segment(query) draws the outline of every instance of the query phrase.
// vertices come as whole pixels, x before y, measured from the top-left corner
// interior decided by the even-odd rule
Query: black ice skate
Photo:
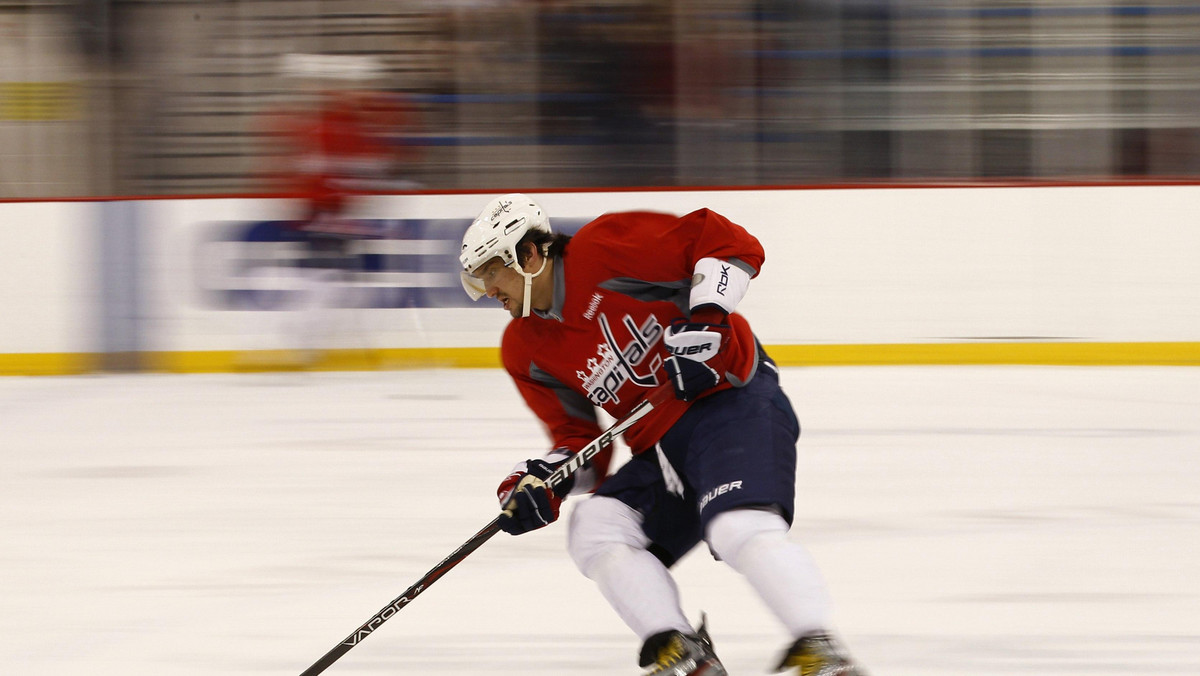
[[[793,643],[777,666],[776,671],[783,671],[793,668],[798,668],[798,676],[867,676],[866,672],[855,665],[832,637],[825,634],[811,634],[802,637]]]
[[[647,639],[642,648],[638,665],[649,668],[643,676],[727,676],[727,672],[713,651],[712,643],[703,620],[695,634],[686,635],[678,631],[661,632]]]

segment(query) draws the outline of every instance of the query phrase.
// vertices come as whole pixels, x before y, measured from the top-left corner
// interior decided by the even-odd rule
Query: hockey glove
[[[502,530],[514,536],[544,527],[557,520],[563,496],[569,493],[574,483],[574,477],[568,477],[553,489],[544,482],[568,458],[554,459],[562,454],[554,453],[549,459],[530,459],[518,464],[506,479],[500,484],[497,493],[502,509],[499,524]]]
[[[692,401],[708,390],[720,384],[725,377],[726,367],[723,351],[730,339],[731,331],[729,324],[689,322],[681,317],[671,323],[663,339],[670,356],[664,361],[664,368],[673,387],[676,398],[685,401]]]

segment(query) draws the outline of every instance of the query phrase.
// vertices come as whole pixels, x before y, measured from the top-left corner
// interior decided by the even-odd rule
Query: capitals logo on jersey
[[[631,337],[623,346],[619,345],[606,314],[600,313],[597,319],[605,341],[597,346],[597,355],[587,361],[588,371],[578,370],[576,374],[582,382],[590,401],[597,406],[620,402],[619,391],[630,380],[640,387],[651,388],[658,385],[657,374],[662,365],[662,357],[653,349],[663,335],[663,328],[652,313],[639,326],[630,315],[624,315],[620,322]],[[651,358],[647,368],[641,368],[649,355]]]

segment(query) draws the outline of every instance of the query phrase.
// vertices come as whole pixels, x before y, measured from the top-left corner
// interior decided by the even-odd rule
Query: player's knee
[[[707,528],[706,540],[715,556],[735,567],[740,554],[748,544],[759,538],[785,538],[789,527],[786,521],[776,511],[754,508],[740,508],[723,512],[712,519]]]
[[[596,560],[616,548],[645,548],[649,541],[642,529],[642,517],[638,512],[617,499],[603,496],[594,496],[578,503],[572,512],[569,521],[567,535],[567,547],[572,560],[586,576]]]

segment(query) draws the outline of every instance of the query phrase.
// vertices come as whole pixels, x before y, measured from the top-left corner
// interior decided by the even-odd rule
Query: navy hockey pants
[[[796,465],[796,443],[801,432],[792,405],[779,386],[778,370],[769,359],[761,360],[755,377],[744,387],[725,390],[700,399],[692,405],[684,416],[667,432],[655,448],[635,456],[602,484],[595,494],[614,497],[640,512],[644,516],[643,530],[652,541],[650,550],[669,567],[701,541],[708,523],[720,512],[742,507],[761,507],[776,510],[791,524],[794,508]]]

